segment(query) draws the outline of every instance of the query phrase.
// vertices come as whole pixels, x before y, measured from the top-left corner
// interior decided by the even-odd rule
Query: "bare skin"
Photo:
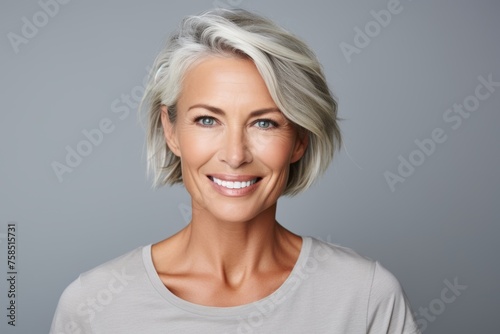
[[[278,289],[290,274],[298,258],[302,244],[302,238],[285,229],[275,220],[277,203],[286,184],[290,164],[301,158],[307,145],[307,139],[300,136],[281,113],[271,97],[264,82],[254,64],[249,59],[213,57],[206,60],[187,72],[183,85],[183,90],[178,102],[178,112],[175,124],[171,123],[163,106],[162,121],[166,141],[173,153],[181,158],[184,184],[192,198],[192,220],[188,226],[169,238],[152,246],[153,263],[161,280],[172,293],[185,300],[199,305],[225,307],[247,304],[266,297]],[[216,183],[214,177],[229,181],[253,181],[251,186],[234,189]]]
[[[225,307],[234,306],[250,303],[261,299],[269,295],[279,288],[289,275],[298,257],[302,242],[301,238],[286,230],[277,223],[266,226],[259,226],[249,229],[244,226],[234,227],[200,228],[190,225],[173,236],[153,246],[153,261],[160,278],[168,289],[177,296],[188,301],[199,305]]]

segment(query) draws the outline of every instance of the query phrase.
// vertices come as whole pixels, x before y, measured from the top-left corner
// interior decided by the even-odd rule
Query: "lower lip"
[[[235,188],[231,189],[221,186],[214,182],[213,182],[209,177],[208,180],[212,185],[217,192],[225,196],[236,197],[246,196],[247,195],[255,191],[259,184],[261,180],[260,180],[253,184],[247,187],[238,189]]]

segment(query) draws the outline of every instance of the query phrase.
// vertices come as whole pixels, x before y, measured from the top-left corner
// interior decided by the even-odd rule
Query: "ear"
[[[165,140],[169,148],[176,156],[180,157],[180,152],[177,138],[175,134],[175,125],[171,123],[171,122],[168,116],[168,111],[167,106],[163,105],[161,107],[161,121],[163,129]]]
[[[290,162],[294,163],[301,159],[305,152],[307,148],[309,141],[309,136],[307,131],[303,130],[299,130],[293,150]]]

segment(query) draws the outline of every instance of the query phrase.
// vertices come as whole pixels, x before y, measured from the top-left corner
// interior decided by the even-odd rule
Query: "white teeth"
[[[219,185],[225,187],[229,189],[239,189],[247,187],[257,182],[257,178],[249,181],[238,181],[232,182],[234,181],[227,181],[218,179],[214,177],[212,177],[213,182],[214,182]]]

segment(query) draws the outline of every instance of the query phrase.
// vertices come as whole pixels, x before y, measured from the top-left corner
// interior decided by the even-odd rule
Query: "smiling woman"
[[[318,61],[306,45],[291,34],[268,20],[243,10],[218,10],[186,18],[156,60],[152,77],[143,102],[149,119],[148,142],[148,161],[156,186],[182,182],[191,196],[192,219],[185,228],[160,242],[142,247],[83,274],[65,290],[55,315],[51,333],[171,333],[417,333],[410,309],[398,281],[378,263],[364,258],[349,249],[294,234],[276,221],[277,201],[282,196],[296,194],[306,189],[327,168],[341,139],[337,123],[337,105],[329,89]]]
[[[207,228],[208,221],[214,221],[214,227],[221,226],[223,222],[249,222],[255,219],[259,220],[259,215],[267,211],[275,211],[277,201],[285,188],[290,165],[301,158],[307,146],[307,137],[304,133],[299,137],[297,128],[288,121],[274,102],[254,63],[248,58],[208,57],[188,71],[184,77],[182,92],[177,102],[177,111],[175,123],[170,122],[166,105],[162,107],[162,122],[168,147],[182,162],[182,180],[192,199],[194,224],[198,215],[203,216],[203,228]]]

